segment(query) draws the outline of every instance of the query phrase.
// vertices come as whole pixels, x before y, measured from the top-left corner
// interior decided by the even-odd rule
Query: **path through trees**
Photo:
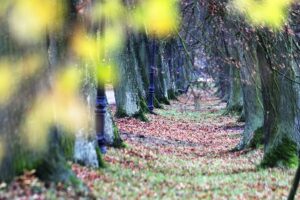
[[[133,118],[117,119],[117,124],[127,145],[126,149],[116,149],[110,148],[104,159],[110,167],[99,171],[75,164],[71,167],[79,178],[91,189],[89,193],[69,188],[51,186],[53,194],[47,193],[43,194],[44,197],[54,196],[69,197],[80,196],[99,199],[103,198],[124,199],[146,198],[151,199],[155,198],[188,199],[278,199],[288,196],[290,183],[293,177],[294,170],[284,170],[276,168],[265,170],[261,170],[255,166],[260,163],[263,156],[263,149],[229,152],[239,141],[245,123],[236,123],[237,116],[223,116],[226,105],[217,98],[209,95],[201,99],[201,111],[195,111],[192,98],[185,104],[186,110],[181,112],[182,102],[186,102],[186,96],[181,96],[178,101],[172,101],[172,105],[156,111],[160,115],[146,115],[152,120],[146,123]],[[45,186],[39,181],[33,182],[35,176],[28,174],[16,180],[11,186],[2,188],[0,192],[1,197],[12,195],[16,190],[20,194],[30,193],[38,195],[46,191]],[[26,180],[31,184],[26,185]]]

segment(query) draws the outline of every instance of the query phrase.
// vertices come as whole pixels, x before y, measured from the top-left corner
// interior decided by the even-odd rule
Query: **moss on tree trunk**
[[[296,167],[298,164],[297,145],[295,142],[287,137],[285,137],[280,139],[280,142],[271,146],[265,153],[262,161],[261,164],[262,167],[278,167],[276,166],[283,167]]]
[[[264,158],[261,164],[264,167],[272,167],[279,166],[292,167],[298,162],[297,151],[299,142],[297,138],[298,127],[297,122],[297,102],[299,97],[297,95],[296,88],[292,80],[295,78],[295,72],[292,67],[293,63],[291,59],[283,54],[281,52],[289,52],[293,47],[289,40],[285,39],[291,37],[286,34],[279,34],[271,36],[266,32],[260,32],[259,36],[260,40],[257,51],[262,84],[262,90],[264,109],[264,125],[263,127],[265,138]],[[279,66],[285,66],[284,68],[280,68]]]

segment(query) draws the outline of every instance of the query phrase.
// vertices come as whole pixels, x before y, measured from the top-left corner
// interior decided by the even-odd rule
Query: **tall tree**
[[[269,32],[262,32],[259,34],[260,38],[260,44],[258,47],[257,52],[262,84],[262,93],[264,108],[264,124],[263,128],[265,136],[265,151],[262,163],[263,166],[294,166],[298,161],[297,153],[298,133],[297,125],[298,111],[297,101],[298,102],[297,88],[294,84],[296,74],[294,69],[295,62],[290,57],[294,48],[291,42],[291,37],[286,33],[276,33],[270,36]],[[286,53],[289,53],[287,57]]]

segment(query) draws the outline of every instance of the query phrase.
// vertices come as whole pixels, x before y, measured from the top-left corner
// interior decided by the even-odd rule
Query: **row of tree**
[[[279,31],[272,28],[257,27],[249,24],[245,17],[237,13],[228,6],[228,1],[214,1],[186,2],[187,18],[195,24],[194,29],[184,28],[190,50],[204,49],[204,58],[208,65],[206,71],[215,79],[218,90],[217,94],[223,101],[227,102],[227,113],[235,112],[241,116],[240,120],[245,121],[245,128],[240,142],[234,150],[242,150],[249,147],[257,147],[264,144],[264,156],[261,164],[266,167],[283,166],[293,166],[297,164],[300,138],[299,129],[299,83],[299,18],[299,7],[296,3],[289,9],[289,19]]]
[[[135,32],[125,29],[125,39],[121,49],[109,55],[109,59],[114,59],[117,75],[114,84],[117,112],[116,117],[136,117],[142,120],[147,120],[144,114],[148,111],[147,101],[149,93],[149,72],[154,69],[155,79],[155,93],[154,106],[159,108],[163,104],[169,104],[169,100],[176,98],[177,92],[185,89],[202,72],[214,78],[218,90],[217,94],[222,100],[227,102],[227,113],[235,112],[241,115],[240,120],[245,120],[245,128],[240,142],[234,150],[240,150],[250,147],[257,147],[263,143],[265,151],[262,166],[292,166],[298,162],[299,132],[299,114],[298,109],[300,104],[299,79],[299,43],[298,32],[299,12],[296,4],[291,8],[289,20],[281,31],[272,31],[272,29],[254,27],[245,22],[243,16],[231,14],[227,7],[227,1],[196,1],[189,0],[181,2],[180,7],[182,15],[182,28],[174,35],[159,39],[152,37],[146,32]],[[85,15],[93,5],[91,1],[69,1],[64,5],[65,13],[62,28],[47,32],[43,38],[34,43],[17,41],[6,18],[11,13],[9,8],[5,14],[0,14],[0,68],[3,75],[5,71],[4,63],[14,69],[12,76],[15,81],[10,87],[10,99],[5,101],[0,98],[0,147],[1,153],[0,180],[10,180],[25,170],[36,169],[37,175],[47,180],[71,182],[74,178],[66,160],[74,160],[83,164],[98,167],[103,165],[100,152],[95,142],[94,112],[97,86],[97,69],[91,67],[88,61],[75,58],[72,48],[74,35],[79,26],[96,35],[101,36],[107,20],[94,24]],[[105,130],[110,146],[122,146],[122,142],[108,107],[105,120]],[[74,113],[72,108],[78,107],[71,94],[73,81],[80,85],[79,99],[88,105],[87,124],[79,124],[82,120],[81,113]],[[61,89],[62,97],[55,92],[57,75],[71,64],[76,70],[82,72],[80,78],[67,72],[68,81],[62,81],[66,88]],[[65,114],[59,111],[70,104],[71,115],[66,115],[74,128],[66,129],[64,125]],[[56,109],[46,110],[54,105],[46,105],[49,92],[59,105]],[[206,67],[196,68],[199,58]],[[128,7],[135,5],[130,1],[123,1],[124,5]],[[32,145],[36,146],[40,145],[44,148],[31,148]],[[36,62],[43,67],[33,67]],[[80,48],[86,50],[83,44]],[[102,63],[102,57],[97,62]],[[47,119],[50,114],[51,120]],[[45,103],[41,105],[36,102]]]
[[[83,55],[94,51],[89,48],[85,49],[86,43],[80,44],[74,51],[73,46],[78,27],[83,28],[88,32],[97,36],[94,42],[98,41],[104,31],[105,24],[111,23],[106,20],[93,24],[87,14],[94,5],[92,1],[81,1],[71,0],[63,3],[64,19],[59,29],[50,30],[45,32],[42,37],[33,41],[30,35],[20,35],[31,40],[18,40],[18,36],[14,35],[11,28],[12,24],[7,20],[11,14],[12,10],[17,9],[19,5],[12,5],[0,14],[0,70],[10,73],[14,81],[10,84],[8,90],[3,90],[7,96],[0,105],[0,131],[1,135],[0,152],[0,180],[9,181],[26,170],[35,169],[38,176],[45,180],[78,183],[68,164],[68,159],[82,164],[94,167],[100,167],[104,165],[99,148],[95,140],[95,109],[96,93],[99,82],[97,68],[91,67],[92,63],[76,57],[76,50]],[[109,59],[115,60],[117,74],[115,83],[116,117],[136,117],[142,120],[147,120],[144,113],[149,112],[147,104],[149,86],[149,71],[153,68],[155,76],[155,93],[154,106],[159,108],[163,104],[169,104],[169,100],[176,97],[177,90],[185,88],[192,76],[192,66],[191,57],[187,58],[183,46],[183,41],[176,37],[167,36],[163,39],[155,39],[144,32],[134,32],[126,29],[124,44],[121,49],[109,55]],[[105,124],[105,130],[107,145],[118,147],[123,145],[119,132],[113,121],[109,106],[106,111]],[[86,105],[88,109],[83,112],[78,111],[81,105],[77,100]],[[128,1],[123,1],[124,5],[129,7],[135,5]],[[79,93],[73,88],[79,84]],[[95,63],[101,64],[102,56]],[[62,9],[59,7],[52,7],[56,10]],[[57,83],[62,83],[58,88]],[[77,76],[79,70],[81,76]],[[1,76],[6,78],[5,74]]]

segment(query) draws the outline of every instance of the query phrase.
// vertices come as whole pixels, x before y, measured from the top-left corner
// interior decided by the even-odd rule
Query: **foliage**
[[[250,0],[233,0],[232,3],[235,8],[240,12],[246,16],[249,21],[255,25],[262,26],[268,26],[272,28],[279,29],[281,29],[284,24],[287,20],[288,16],[288,9],[291,4],[292,4],[293,0],[264,0],[260,1]]]
[[[63,59],[58,59],[47,75],[52,77],[44,77],[45,83],[50,80],[50,89],[46,83],[33,100],[31,108],[25,114],[21,132],[22,137],[31,148],[42,151],[47,145],[46,140],[49,128],[54,124],[58,124],[69,132],[73,133],[87,125],[87,109],[79,93],[80,87],[79,82],[85,74],[80,65],[91,68],[95,71],[98,82],[106,83],[116,79],[115,63],[114,58],[116,52],[123,48],[127,31],[136,32],[142,31],[154,37],[165,37],[173,34],[177,28],[180,20],[177,7],[178,2],[174,0],[153,1],[149,0],[132,4],[127,2],[116,0],[97,1],[92,5],[90,0],[78,1],[58,1],[46,0],[42,3],[37,0],[16,0],[8,1],[4,0],[0,5],[1,33],[1,42],[7,46],[9,56],[0,55],[0,108],[4,108],[11,99],[15,97],[24,82],[46,71],[49,59],[52,66],[54,64],[51,60],[53,56],[51,51],[47,52],[53,38],[58,39],[58,52]],[[8,28],[9,39],[14,42],[6,43],[3,36]],[[18,54],[10,49],[20,50],[30,48],[26,53]],[[1,155],[5,155],[5,147],[0,144]],[[103,26],[99,26],[103,21],[108,22]],[[90,31],[93,25],[97,31]],[[140,114],[141,118],[145,120],[144,116]],[[40,48],[32,48],[38,46]]]

